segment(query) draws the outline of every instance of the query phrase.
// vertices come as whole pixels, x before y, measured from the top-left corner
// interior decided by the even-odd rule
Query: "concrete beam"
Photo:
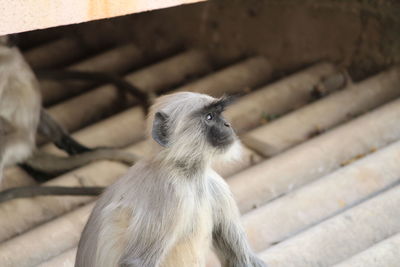
[[[243,219],[243,223],[252,246],[256,251],[260,251],[283,241],[293,235],[316,224],[333,215],[339,213],[348,208],[400,181],[400,141],[398,141],[359,160],[292,192],[277,199],[244,215]]]
[[[0,35],[53,27],[63,25],[72,24],[124,15],[157,9],[165,8],[173,6],[198,2],[204,0],[174,0],[152,1],[141,0],[129,1],[101,1],[79,0],[54,0],[50,2],[46,1],[36,1],[14,0],[16,1],[0,0]]]
[[[400,260],[400,233],[399,233],[378,243],[367,249],[338,264],[337,264],[332,267],[398,267]]]
[[[350,86],[346,89],[326,97],[320,100],[310,104],[283,117],[273,121],[258,129],[247,134],[243,138],[243,142],[250,147],[266,157],[270,157],[301,143],[312,137],[332,128],[337,125],[351,119],[356,116],[372,109],[400,96],[400,65],[387,71],[381,73],[355,85]]]
[[[247,212],[267,202],[320,177],[330,173],[351,161],[400,139],[400,100],[395,100],[371,112],[350,121],[321,135],[299,145],[287,151],[233,176],[227,180],[242,212]]]
[[[271,267],[307,267],[330,266],[346,259],[353,255],[366,249],[374,244],[400,232],[400,209],[398,208],[400,204],[400,186],[395,187],[348,210],[330,219],[323,222],[318,225],[287,240],[261,253],[261,258]]]

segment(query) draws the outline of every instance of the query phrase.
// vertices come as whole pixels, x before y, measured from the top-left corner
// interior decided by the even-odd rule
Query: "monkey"
[[[2,169],[6,166],[20,161],[29,157],[35,146],[35,136],[37,127],[39,123],[41,104],[41,100],[38,83],[29,67],[18,50],[9,46],[9,41],[7,36],[0,36],[0,135],[0,179],[2,175]]]
[[[45,172],[47,167],[55,174],[74,168],[81,166],[91,161],[101,159],[118,160],[131,165],[137,160],[136,156],[130,153],[110,148],[90,149],[79,143],[69,136],[67,132],[51,118],[51,116],[42,108],[40,90],[38,81],[34,73],[17,47],[10,45],[9,40],[7,36],[0,36],[0,180],[2,182],[3,168],[10,165],[27,161],[33,169],[38,169]],[[45,135],[59,147],[65,150],[70,154],[74,156],[68,158],[64,157],[59,157],[36,150],[36,133],[38,130]]]
[[[239,211],[226,182],[210,166],[213,161],[218,159],[229,160],[240,152],[240,142],[230,125],[221,114],[231,101],[228,97],[214,98],[204,94],[188,92],[180,92],[159,97],[151,107],[147,120],[149,140],[153,148],[149,156],[142,158],[100,196],[84,228],[78,246],[75,267],[200,267],[205,266],[206,255],[209,248],[213,247],[224,266],[233,267],[264,267],[267,265],[255,255],[249,245],[239,219]]]

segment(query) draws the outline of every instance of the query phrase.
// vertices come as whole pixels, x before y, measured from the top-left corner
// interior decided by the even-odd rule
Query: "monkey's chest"
[[[207,253],[212,243],[212,217],[211,208],[208,203],[198,203],[193,209],[192,211],[187,212],[181,226],[182,231],[177,235],[174,243],[166,257],[163,267],[181,266],[184,267],[197,267],[204,266]]]
[[[181,234],[181,239],[192,239],[190,238],[197,239],[200,235],[200,237],[211,236],[212,230],[212,216],[211,207],[207,204],[203,204],[205,205],[200,205],[194,208],[194,209],[191,213],[189,212],[183,223],[183,231]]]

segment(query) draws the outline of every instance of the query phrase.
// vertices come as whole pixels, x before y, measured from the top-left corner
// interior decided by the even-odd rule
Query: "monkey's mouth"
[[[212,143],[213,147],[223,150],[225,150],[230,147],[234,143],[236,139],[234,135],[230,134],[232,135],[228,135],[217,137],[219,138],[214,138],[213,142]]]

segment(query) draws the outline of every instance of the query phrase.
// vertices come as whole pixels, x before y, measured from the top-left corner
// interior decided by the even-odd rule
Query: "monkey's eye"
[[[209,113],[206,115],[206,119],[210,121],[211,120],[213,119],[213,115],[210,113]]]

